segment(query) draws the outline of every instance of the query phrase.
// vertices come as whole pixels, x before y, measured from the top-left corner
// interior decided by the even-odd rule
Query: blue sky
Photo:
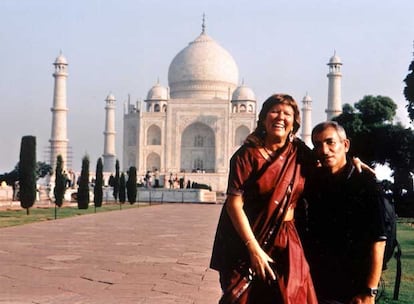
[[[18,161],[21,136],[34,134],[37,138],[38,160],[45,160],[44,153],[51,135],[51,109],[53,100],[53,63],[61,50],[69,62],[68,95],[68,139],[73,152],[73,167],[79,170],[82,157],[87,153],[91,160],[91,170],[95,167],[97,158],[103,154],[104,109],[106,96],[111,92],[116,96],[117,141],[116,154],[122,159],[122,127],[123,105],[130,93],[132,101],[145,99],[148,90],[159,80],[162,85],[167,85],[168,67],[175,55],[201,33],[202,14],[206,13],[206,32],[231,53],[239,67],[240,80],[253,89],[260,105],[266,97],[275,92],[287,92],[300,101],[307,91],[313,100],[313,124],[326,118],[328,61],[335,51],[343,63],[342,99],[344,103],[355,103],[365,95],[382,95],[391,97],[399,107],[398,120],[409,126],[402,92],[409,65],[413,58],[414,22],[414,0],[381,1],[373,0],[349,0],[345,1],[325,0],[276,0],[264,1],[230,0],[224,1],[164,0],[69,0],[0,0],[0,89],[1,95],[0,128],[1,132],[0,173],[9,172]]]

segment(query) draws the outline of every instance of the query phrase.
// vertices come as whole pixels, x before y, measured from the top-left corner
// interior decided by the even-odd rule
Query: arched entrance
[[[208,126],[200,122],[196,122],[186,127],[182,134],[181,143],[181,171],[194,172],[198,170],[208,172],[215,172],[215,135],[212,129]]]

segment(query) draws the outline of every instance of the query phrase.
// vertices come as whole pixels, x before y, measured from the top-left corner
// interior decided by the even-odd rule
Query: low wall
[[[190,203],[216,203],[216,192],[203,189],[175,189],[153,188],[138,188],[137,197],[137,202],[167,202]]]
[[[204,189],[177,189],[155,188],[137,188],[137,202],[167,202],[190,203],[217,203],[217,196],[215,191],[211,191]],[[0,202],[3,203],[7,202],[11,204],[13,191],[11,187],[6,186],[4,187],[0,187]],[[110,186],[103,189],[103,202],[110,202],[114,201],[113,194],[113,190]],[[53,193],[45,189],[41,188],[39,192],[41,201],[53,201]],[[77,189],[66,189],[65,193],[64,200],[70,202],[74,202],[72,194],[77,192]],[[93,188],[90,191],[90,201],[93,202]],[[38,196],[37,200],[39,200]]]
[[[3,185],[0,188],[0,201],[11,201],[13,197],[13,191],[12,187]]]

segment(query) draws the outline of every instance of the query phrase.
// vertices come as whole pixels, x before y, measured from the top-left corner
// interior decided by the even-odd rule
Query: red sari
[[[309,150],[299,139],[288,143],[274,156],[266,155],[262,149],[252,144],[244,144],[233,156],[230,163],[230,170],[227,195],[242,195],[244,203],[244,209],[257,240],[276,263],[276,270],[278,278],[278,284],[269,284],[257,278],[253,280],[242,301],[235,303],[257,303],[312,304],[317,303],[308,264],[305,258],[301,243],[293,221],[285,222],[281,221],[281,226],[277,235],[265,249],[264,242],[274,224],[279,221],[281,216],[272,216],[283,214],[282,203],[286,195],[288,185],[292,185],[292,189],[288,204],[290,208],[294,208],[301,197],[304,185],[304,178],[303,174],[306,166],[304,160],[309,159]],[[247,250],[232,224],[224,204],[217,229],[210,266],[220,272],[220,279],[223,290],[228,290],[235,275],[239,273],[242,265],[249,265],[249,255]]]

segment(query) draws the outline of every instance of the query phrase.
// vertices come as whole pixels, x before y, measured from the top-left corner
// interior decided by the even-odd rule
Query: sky
[[[61,0],[0,0],[0,91],[1,95],[0,126],[0,174],[11,171],[19,160],[21,136],[34,135],[37,140],[37,160],[47,161],[46,151],[51,135],[54,61],[61,51],[68,61],[67,99],[68,113],[68,138],[72,153],[72,168],[80,170],[82,157],[88,154],[93,171],[97,160],[103,153],[106,97],[111,93],[116,97],[116,153],[122,164],[122,132],[124,104],[130,95],[131,101],[144,100],[151,87],[158,82],[167,87],[168,68],[175,55],[184,48],[201,33],[202,17],[205,13],[206,33],[231,53],[239,68],[239,82],[251,87],[256,94],[259,110],[263,101],[274,92],[290,93],[299,103],[308,92],[312,99],[312,124],[326,120],[328,81],[328,61],[335,51],[342,61],[342,101],[352,105],[367,95],[389,96],[398,106],[396,120],[406,126],[410,126],[402,92],[409,65],[413,59],[414,23],[414,0],[381,1],[375,0],[263,0],[259,1],[243,0]]]

